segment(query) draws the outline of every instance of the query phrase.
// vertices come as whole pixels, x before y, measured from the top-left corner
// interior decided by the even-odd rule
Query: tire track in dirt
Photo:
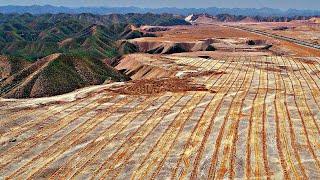
[[[24,162],[24,165],[19,169],[12,174],[13,176],[21,175],[24,177],[28,177],[23,175],[21,174],[28,173],[26,174],[31,175],[35,172],[39,170],[48,163],[52,161],[59,155],[63,152],[64,152],[66,148],[70,147],[69,144],[74,145],[75,143],[80,141],[87,133],[88,132],[99,124],[105,117],[106,116],[111,114],[124,105],[133,100],[132,98],[122,98],[116,103],[114,107],[104,112],[99,114],[93,118],[90,118],[80,124],[76,128],[69,132],[60,139],[57,140],[52,144],[35,157],[30,157],[30,161],[28,162]],[[35,168],[33,169],[29,167],[28,166],[37,161],[40,161],[37,167],[38,169]],[[44,160],[43,160],[41,155],[43,155],[43,157],[51,157]],[[34,170],[30,172],[29,173],[30,169]],[[79,116],[74,119],[76,119],[81,116]],[[40,164],[41,162],[42,166]],[[60,147],[65,147],[63,148]]]

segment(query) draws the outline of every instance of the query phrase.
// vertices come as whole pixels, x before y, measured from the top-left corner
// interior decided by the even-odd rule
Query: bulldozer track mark
[[[168,63],[177,65],[185,74],[178,78],[188,78],[207,89],[203,91],[192,89],[176,91],[168,88],[155,93],[147,93],[123,94],[111,91],[112,86],[105,86],[101,89],[92,90],[92,94],[70,101],[57,101],[29,106],[33,101],[23,100],[20,104],[6,100],[1,106],[0,117],[0,179],[152,179],[226,179],[282,179],[300,178],[305,179],[318,179],[320,175],[320,80],[320,59],[316,57],[307,58],[283,56],[252,56],[213,58],[187,57],[166,55]],[[115,86],[128,86],[133,81]],[[170,81],[173,85],[168,87],[179,86]]]

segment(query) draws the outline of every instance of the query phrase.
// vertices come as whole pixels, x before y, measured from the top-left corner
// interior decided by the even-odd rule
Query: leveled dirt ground
[[[284,22],[281,23],[277,22],[253,23],[238,23],[241,25],[261,30],[272,33],[289,37],[301,40],[303,40],[315,43],[320,43],[320,23],[316,23],[306,20],[304,21],[300,20],[302,21]],[[280,27],[284,27],[288,28],[284,30],[277,30],[277,28],[282,28]]]
[[[174,27],[168,31],[160,32],[156,33],[161,37],[153,38],[143,38],[139,41],[157,41],[161,42],[165,41],[176,42],[186,42],[205,39],[210,38],[228,38],[232,39],[245,38],[252,40],[266,40],[272,43],[273,45],[274,52],[284,55],[303,56],[320,56],[320,51],[315,49],[311,49],[306,47],[297,45],[286,41],[278,40],[264,36],[255,34],[240,30],[227,27],[222,27],[226,24],[219,24],[215,25],[210,25],[188,26],[180,26]],[[314,29],[312,24],[304,24],[305,29],[300,31],[296,30],[295,31],[289,30],[287,34],[282,34],[287,36],[296,38],[305,37],[300,40],[305,40],[309,42],[313,42],[313,38],[319,36],[319,32],[320,26],[318,29]],[[238,25],[255,28],[260,30],[271,29],[270,26],[275,27],[283,26],[289,23],[229,23],[232,25]],[[300,23],[290,23],[291,26],[295,25],[298,29]],[[290,36],[290,32],[294,32],[296,34]],[[277,34],[278,31],[269,31]],[[303,35],[309,33],[309,36],[305,36]]]
[[[133,81],[90,87],[64,95],[48,98],[22,100],[8,99],[0,99],[0,178],[17,179],[39,179],[43,178],[60,179],[130,179],[176,179],[180,178],[203,179],[243,178],[302,179],[320,179],[320,173],[320,58],[308,50],[313,57],[275,56],[267,52],[258,53],[234,52],[208,52],[204,58],[197,57],[200,53],[202,57],[206,52],[197,52],[168,55],[156,55],[134,54],[122,59],[116,68],[135,77]],[[161,78],[155,77],[157,73],[161,74]]]

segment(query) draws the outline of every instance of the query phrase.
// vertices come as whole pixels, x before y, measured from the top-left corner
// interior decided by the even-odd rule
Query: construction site
[[[125,82],[112,82],[83,88],[61,95],[49,97],[22,99],[0,98],[0,178],[9,179],[320,179],[320,59],[319,40],[320,24],[310,20],[287,23],[262,23],[250,21],[234,23],[217,23],[207,17],[201,17],[190,26],[153,27],[149,26],[141,27],[140,31],[154,31],[156,37],[144,37],[122,41],[137,49],[135,53],[125,55],[111,64],[115,69],[132,79]],[[303,28],[304,35],[298,28]]]

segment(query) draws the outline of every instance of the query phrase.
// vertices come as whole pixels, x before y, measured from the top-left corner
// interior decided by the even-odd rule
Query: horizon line
[[[214,6],[206,7],[177,7],[173,6],[159,7],[148,7],[130,6],[71,6],[55,5],[47,4],[41,5],[37,4],[27,5],[20,5],[11,4],[7,5],[0,5],[0,7],[12,6],[23,7],[27,7],[38,6],[42,7],[46,6],[59,7],[63,7],[72,9],[83,8],[130,8],[149,9],[162,9],[167,8],[186,9],[207,9],[211,8],[228,9],[258,9],[256,10],[263,9],[268,9],[279,10],[284,12],[290,10],[303,10],[316,11],[320,11],[320,10],[316,9],[306,9],[288,8],[281,8],[263,7],[259,8],[253,7],[240,8],[236,7],[218,7]]]

